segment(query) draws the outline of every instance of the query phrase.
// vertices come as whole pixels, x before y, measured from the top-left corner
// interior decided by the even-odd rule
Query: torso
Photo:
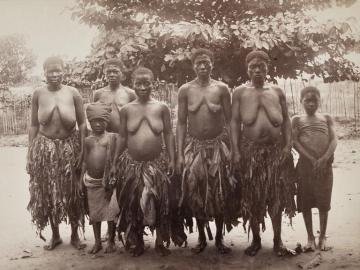
[[[105,166],[107,159],[108,148],[110,143],[110,133],[105,133],[102,137],[98,137],[91,135],[85,139],[85,146],[87,149],[86,164],[87,172],[91,177],[99,179],[104,176],[104,172]]]
[[[225,119],[221,101],[222,95],[222,91],[221,87],[225,87],[222,83],[211,79],[210,86],[202,87],[194,81],[188,83],[187,87],[188,121],[188,129],[189,135],[201,140],[214,138],[221,134],[225,126]]]
[[[134,100],[135,99],[135,95],[134,91],[128,88],[121,85],[117,90],[113,91],[107,86],[107,87],[100,89],[95,92],[96,102],[98,101],[106,104],[111,105],[112,110],[109,123],[107,127],[107,131],[110,132],[118,133],[120,126],[120,119],[119,112],[122,107],[126,104]]]
[[[47,89],[47,87],[38,90],[38,120],[40,125],[39,132],[47,137],[54,139],[63,139],[69,137],[75,128],[76,122],[76,114],[74,98],[74,91],[78,91],[76,89],[68,86],[62,85],[60,89],[55,91],[51,91]]]
[[[320,114],[315,115],[310,117],[306,115],[299,116],[297,121],[298,139],[301,144],[308,151],[313,155],[318,158],[322,156],[326,151],[328,147],[330,138],[329,133],[327,120],[325,116]]]
[[[162,138],[162,133],[164,128],[163,119],[163,108],[164,104],[156,101],[150,101],[145,105],[139,104],[135,101],[128,104],[124,109],[126,108],[127,122],[127,141],[128,153],[134,160],[143,161],[153,160],[157,158],[162,151],[162,147],[163,143]]]
[[[250,140],[258,142],[264,142],[279,141],[281,138],[281,127],[283,122],[282,109],[280,102],[278,91],[270,86],[262,89],[256,89],[250,86],[248,87],[245,86],[241,91],[240,100],[240,116],[242,120],[242,129],[243,135]]]

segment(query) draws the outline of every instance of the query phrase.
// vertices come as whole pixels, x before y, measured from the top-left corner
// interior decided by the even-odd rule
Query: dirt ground
[[[272,250],[272,231],[270,223],[267,219],[267,229],[263,235],[263,248],[256,257],[246,257],[243,252],[249,243],[247,235],[241,226],[232,230],[229,234],[225,234],[225,242],[232,247],[232,253],[224,256],[218,254],[212,241],[204,252],[199,255],[192,255],[189,248],[179,248],[171,246],[172,255],[164,258],[156,256],[153,248],[154,238],[150,236],[146,236],[146,243],[151,246],[141,258],[134,258],[125,253],[121,243],[117,242],[118,250],[113,254],[104,254],[102,250],[97,256],[88,255],[87,251],[93,243],[94,238],[91,227],[87,225],[85,234],[87,247],[85,251],[76,251],[69,245],[70,227],[64,223],[61,227],[61,233],[64,243],[55,250],[50,252],[42,249],[44,242],[37,237],[29,214],[26,209],[29,198],[28,187],[28,177],[25,170],[26,147],[18,147],[0,147],[1,180],[0,199],[0,269],[103,269],[122,269],[126,270],[145,269],[173,270],[182,269],[300,269],[313,259],[319,259],[319,264],[315,269],[360,269],[360,213],[359,209],[360,201],[360,140],[340,140],[336,154],[334,166],[334,183],[332,201],[332,208],[329,214],[328,235],[328,244],[334,247],[331,251],[319,253],[306,253],[294,257],[280,258],[276,257]],[[292,228],[287,219],[283,219],[283,229],[282,234],[283,240],[288,247],[295,248],[297,241],[304,245],[306,241],[306,234],[302,216],[298,214],[293,220]],[[189,247],[196,245],[196,232],[189,236]],[[318,229],[318,215],[314,214],[314,227],[315,233]],[[50,238],[49,227],[44,234],[46,238]],[[103,224],[103,231],[107,230]]]

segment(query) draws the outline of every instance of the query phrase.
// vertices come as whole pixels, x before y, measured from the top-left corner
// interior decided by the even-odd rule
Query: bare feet
[[[167,256],[171,254],[171,251],[168,249],[162,244],[156,244],[155,249],[156,252],[161,256]]]
[[[227,254],[231,252],[231,248],[230,248],[225,245],[224,244],[222,239],[220,240],[216,240],[215,246],[217,247],[219,253],[222,254]]]
[[[144,248],[144,244],[140,244],[134,247],[135,248],[130,248],[129,252],[131,253],[133,257],[137,257],[142,255],[143,254],[145,250]]]
[[[261,244],[261,240],[253,240],[250,246],[245,249],[244,253],[249,256],[255,256],[261,248],[262,247]]]
[[[192,247],[191,251],[196,254],[200,253],[206,248],[207,244],[206,240],[199,240],[198,244],[193,248]]]
[[[50,239],[49,244],[45,245],[44,244],[44,249],[49,251],[54,249],[57,246],[63,243],[62,239],[59,237],[56,238],[54,237]]]
[[[99,252],[102,248],[102,245],[100,241],[99,243],[95,243],[93,247],[92,246],[91,250],[88,251],[89,254],[95,254]]]
[[[70,242],[73,247],[79,250],[84,249],[86,246],[86,244],[81,243],[81,242],[78,236],[77,235],[73,237],[72,237]]]
[[[332,249],[332,247],[331,246],[327,246],[326,241],[327,241],[326,237],[319,237],[319,249],[322,251],[328,251]]]
[[[296,255],[296,251],[294,250],[292,250],[283,245],[283,243],[281,239],[277,241],[274,240],[274,248],[273,246],[274,251],[277,255],[277,256],[281,257],[286,256],[294,256]]]
[[[105,253],[112,253],[116,251],[116,247],[115,242],[112,241],[108,241],[107,245],[105,249]]]
[[[303,251],[303,252],[307,253],[308,252],[314,252],[316,250],[316,246],[315,239],[313,236],[312,238],[308,238],[308,241],[306,245],[304,246]]]

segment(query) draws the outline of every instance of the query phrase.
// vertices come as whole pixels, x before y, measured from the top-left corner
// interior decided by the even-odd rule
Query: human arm
[[[164,140],[168,155],[170,159],[169,164],[169,173],[171,176],[174,172],[175,166],[175,139],[172,130],[170,116],[170,112],[169,108],[165,105],[163,107],[162,118],[164,127],[163,132]]]
[[[240,105],[240,100],[241,94],[243,90],[241,87],[235,89],[232,100],[232,104],[231,109],[232,111],[230,125],[231,149],[231,159],[232,167],[238,165],[240,161],[240,152],[239,148],[242,134],[241,126]]]
[[[79,131],[80,143],[80,152],[78,158],[76,162],[76,168],[80,168],[82,163],[84,150],[84,140],[86,136],[87,130],[85,119],[85,116],[83,102],[82,97],[78,91],[74,88],[74,102],[76,115],[76,119]]]
[[[186,136],[187,128],[187,115],[188,111],[187,104],[187,89],[184,85],[179,89],[178,98],[178,115],[176,131],[177,151],[177,160],[176,169],[178,174],[181,174],[184,166],[184,145]]]
[[[115,177],[117,160],[122,153],[125,149],[126,148],[127,136],[127,111],[126,106],[125,106],[120,109],[119,115],[120,117],[120,125],[119,132],[116,138],[116,143],[114,155],[112,162],[112,166],[110,174],[111,174],[111,178]]]
[[[281,162],[284,162],[288,156],[291,152],[292,142],[292,133],[291,122],[289,116],[288,111],[285,94],[283,92],[280,88],[277,88],[278,93],[282,112],[283,122],[281,126],[281,130],[283,138],[284,144],[284,145],[281,156]]]
[[[38,90],[35,90],[32,97],[31,106],[31,125],[29,130],[28,139],[28,143],[27,164],[26,163],[27,172],[30,173],[30,166],[31,160],[29,155],[29,151],[33,141],[39,131],[39,127],[40,125],[38,119],[38,97],[39,95]]]
[[[337,141],[335,129],[334,122],[330,115],[325,115],[326,121],[327,121],[329,137],[329,144],[327,149],[323,155],[317,161],[315,166],[321,168],[325,166],[328,161],[332,156],[334,153],[337,146]]]

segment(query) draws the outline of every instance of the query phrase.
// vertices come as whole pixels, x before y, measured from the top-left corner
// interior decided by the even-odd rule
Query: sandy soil
[[[303,265],[315,258],[321,257],[320,265],[315,269],[360,269],[360,212],[358,208],[360,204],[360,141],[350,140],[341,140],[337,149],[334,167],[334,180],[332,208],[329,214],[328,235],[328,244],[334,246],[333,250],[319,254],[315,253],[309,253],[287,258],[277,258],[272,251],[272,233],[270,221],[267,219],[267,229],[263,235],[263,248],[256,257],[250,258],[244,255],[243,251],[249,243],[247,236],[241,225],[225,236],[225,242],[233,247],[232,253],[224,256],[218,255],[211,241],[206,251],[199,255],[192,255],[189,248],[178,248],[171,246],[172,253],[169,257],[163,258],[157,256],[153,249],[154,238],[150,236],[146,237],[146,241],[151,247],[141,258],[134,258],[125,253],[121,244],[117,242],[118,249],[116,253],[108,255],[101,252],[96,256],[87,255],[87,251],[93,243],[93,236],[91,226],[86,227],[85,242],[88,246],[86,251],[75,251],[69,244],[70,229],[68,225],[62,224],[61,233],[64,243],[52,252],[42,250],[45,243],[36,236],[34,226],[32,226],[30,216],[26,209],[29,198],[28,189],[28,177],[25,171],[25,165],[26,147],[0,147],[0,161],[2,173],[0,195],[0,269],[130,269],[162,269],[166,270],[185,269],[300,269],[299,265]],[[306,234],[302,216],[298,214],[293,220],[293,227],[289,226],[289,221],[284,218],[282,236],[286,245],[294,249],[298,241],[304,245],[306,241]],[[189,236],[189,247],[194,246],[196,242],[196,232]],[[318,229],[318,215],[314,214],[314,223],[315,233]],[[44,232],[45,237],[50,238],[50,229]]]

